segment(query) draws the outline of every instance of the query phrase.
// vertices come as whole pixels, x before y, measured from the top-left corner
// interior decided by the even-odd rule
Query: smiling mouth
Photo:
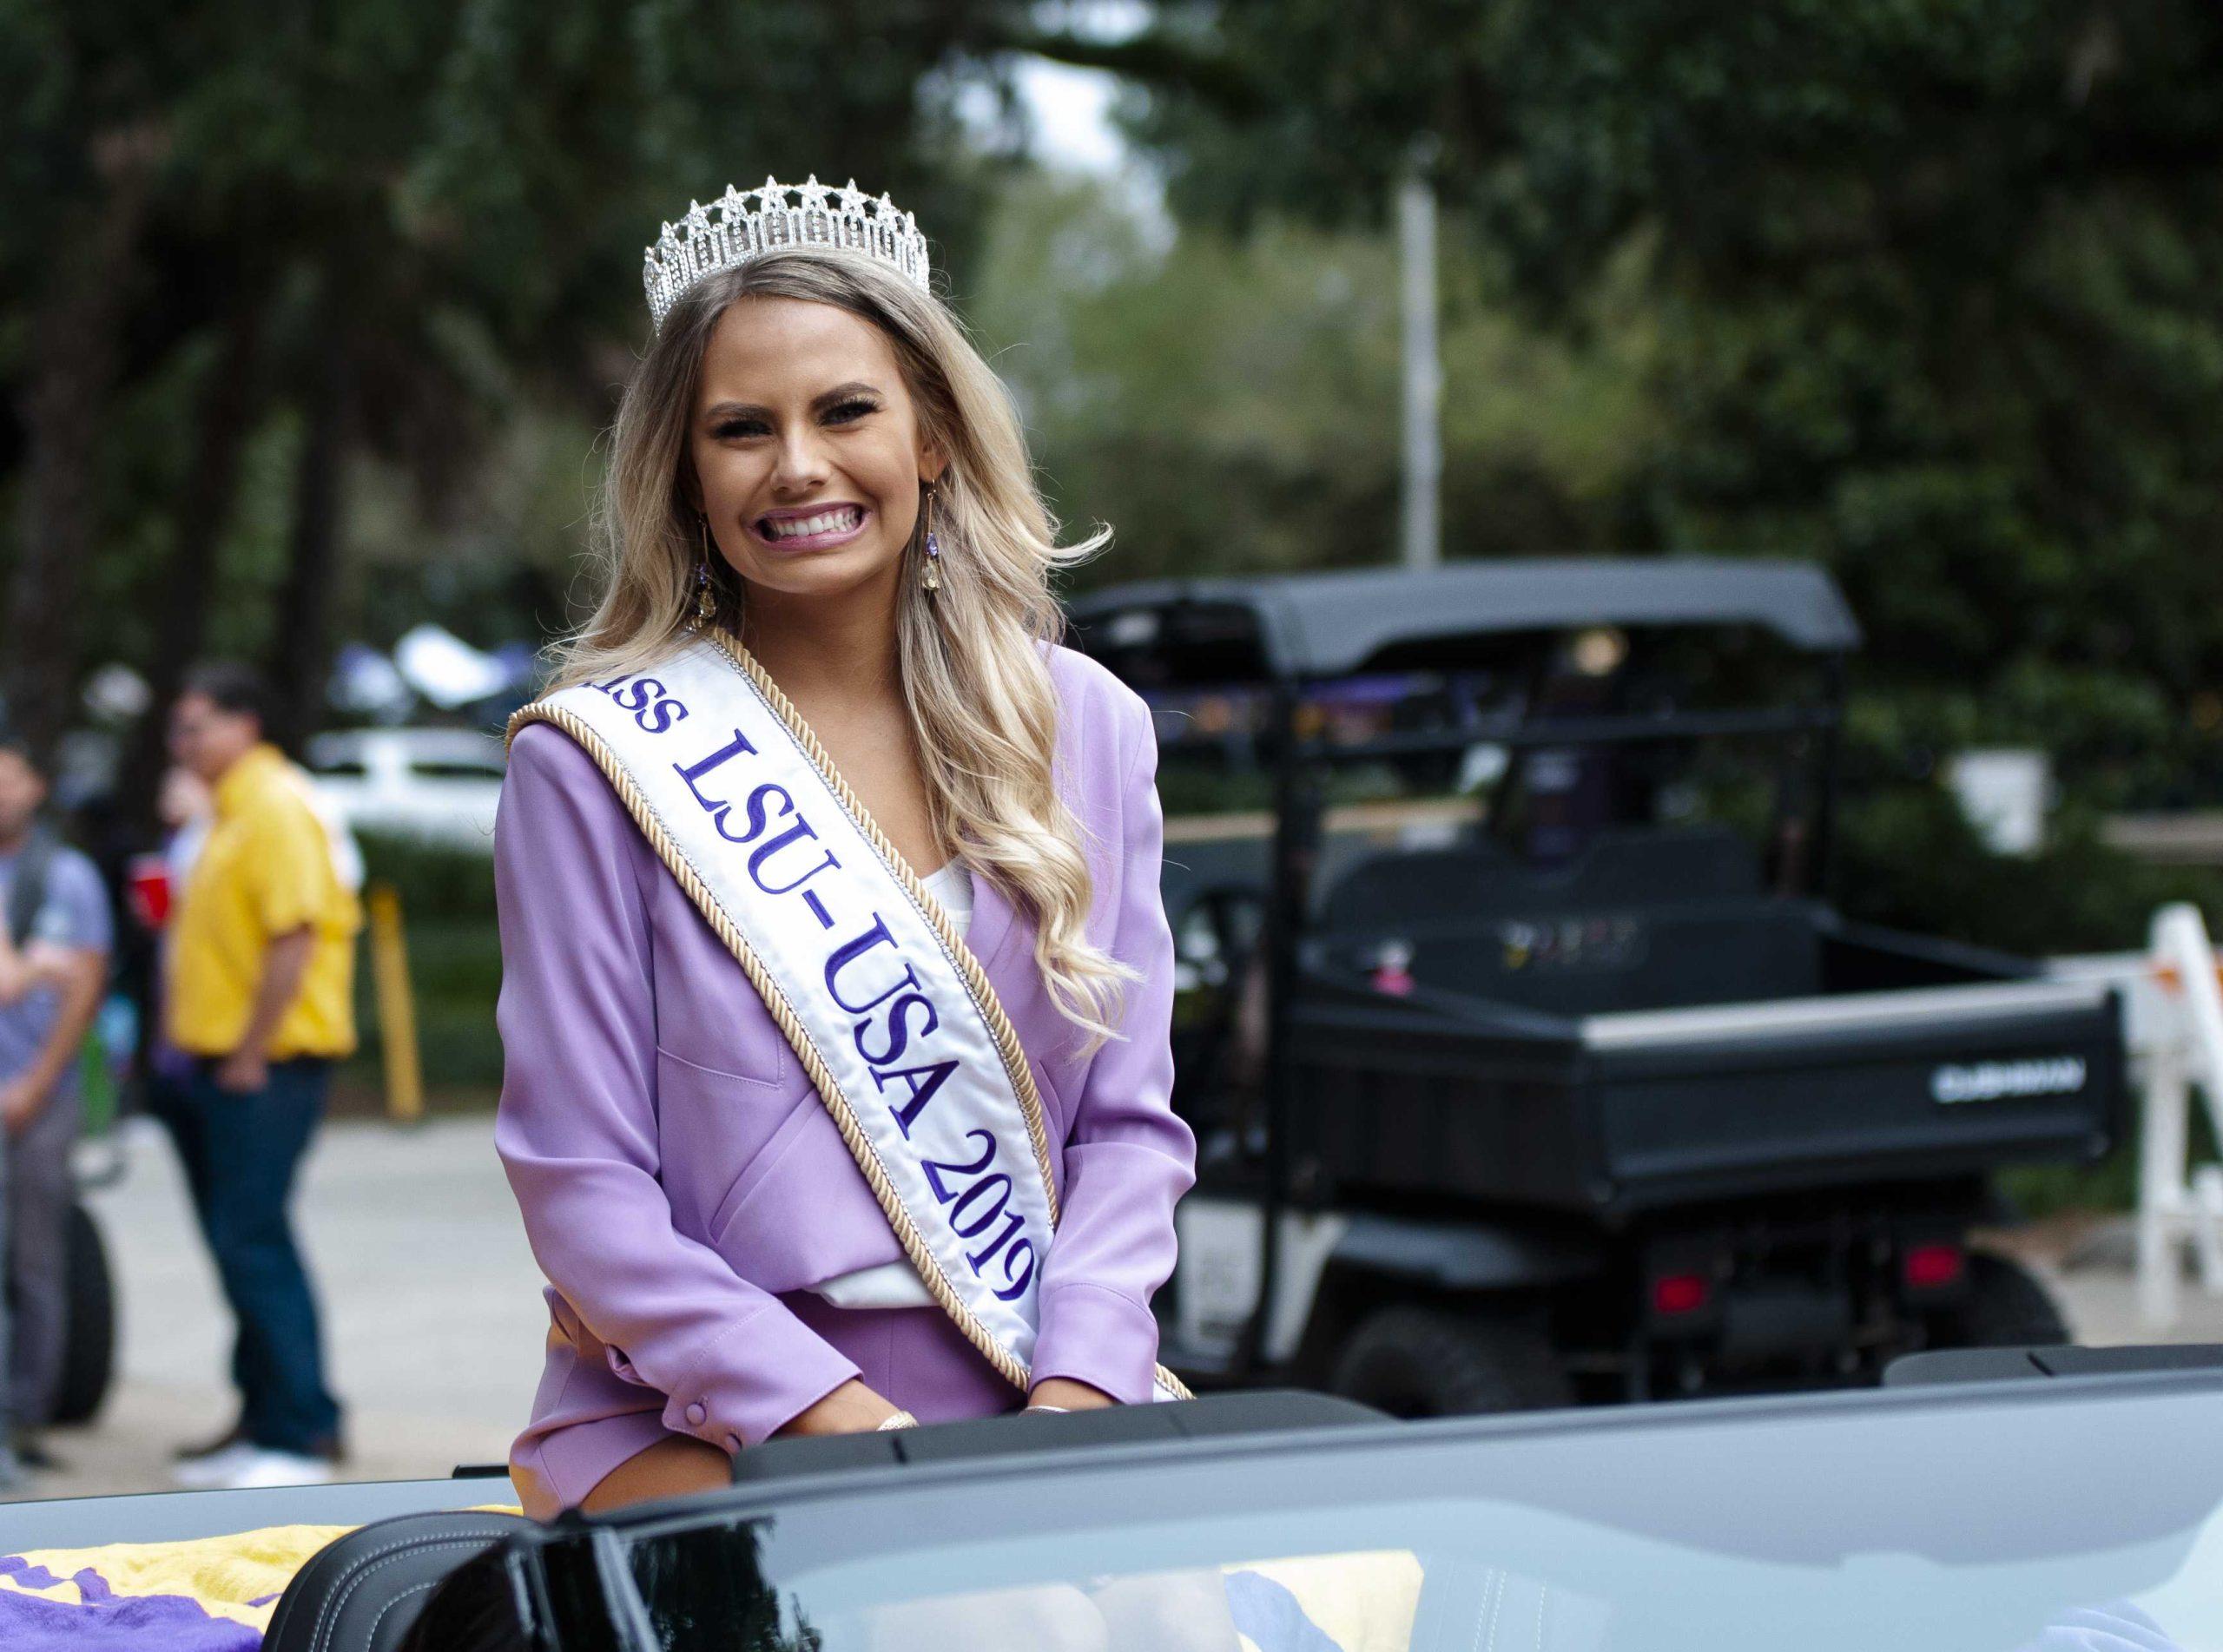
[[[807,515],[760,518],[754,526],[761,537],[772,543],[835,538],[852,534],[861,526],[866,514],[861,506],[845,503]]]

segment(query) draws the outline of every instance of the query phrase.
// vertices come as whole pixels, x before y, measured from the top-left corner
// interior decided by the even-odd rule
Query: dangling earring
[[[697,623],[707,628],[714,622],[716,612],[716,602],[712,588],[709,564],[709,550],[707,513],[698,513],[702,538],[702,553],[696,572],[696,593],[695,612]]]
[[[924,545],[926,558],[921,582],[923,588],[928,594],[937,592],[942,585],[938,569],[941,551],[935,529],[935,482],[929,481],[925,484],[925,507],[927,527]]]

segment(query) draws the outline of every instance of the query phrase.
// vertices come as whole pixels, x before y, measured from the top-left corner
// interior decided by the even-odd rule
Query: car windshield
[[[953,1480],[900,1470],[840,1492],[799,1492],[748,1519],[633,1526],[623,1559],[659,1645],[676,1652],[734,1645],[824,1652],[851,1649],[1208,1648],[1318,1652],[1629,1652],[1635,1649],[1955,1649],[1956,1652],[2223,1651],[2223,1447],[2213,1391],[2194,1395],[1906,1404],[1891,1396],[1817,1416],[1796,1407],[1736,1420],[1698,1407],[1639,1426],[1426,1425],[1093,1467],[1069,1456]],[[567,1633],[565,1646],[613,1642]]]

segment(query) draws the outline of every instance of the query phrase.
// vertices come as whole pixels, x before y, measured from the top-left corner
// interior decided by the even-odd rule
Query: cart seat
[[[1478,841],[1438,850],[1381,852],[1356,862],[1329,890],[1321,905],[1319,928],[1325,935],[1371,933],[1456,915],[1481,916],[1495,909],[1506,889],[1529,876],[1519,859],[1492,842]]]
[[[1564,1017],[1803,997],[1824,991],[1820,906],[1765,894],[1751,849],[1732,831],[1707,827],[1602,833],[1581,859],[1564,867],[1534,869],[1492,844],[1478,843],[1438,851],[1376,855],[1356,865],[1329,892],[1320,926],[1328,957],[1342,969],[1369,971],[1392,939],[1409,950],[1408,971],[1421,986]]]
[[[1323,902],[1320,925],[1323,933],[1374,933],[1409,925],[1463,918],[1560,913],[1606,907],[1703,900],[1764,902],[1761,872],[1752,848],[1732,829],[1709,826],[1682,828],[1616,828],[1600,833],[1582,856],[1563,865],[1538,869],[1487,839],[1432,851],[1382,852],[1357,862],[1332,886]]]
[[[1822,991],[1822,944],[1813,909],[1800,902],[1707,903],[1573,912],[1537,921],[1514,918],[1430,927],[1407,934],[1411,976],[1421,986],[1568,1017],[1815,996]]]

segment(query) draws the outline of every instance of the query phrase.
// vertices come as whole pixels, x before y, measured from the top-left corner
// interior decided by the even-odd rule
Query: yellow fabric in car
[[[287,1525],[193,1540],[27,1550],[0,1557],[0,1647],[10,1652],[98,1652],[142,1648],[162,1652],[256,1652],[280,1598],[296,1573],[316,1552],[354,1527],[333,1525]],[[481,1511],[518,1513],[515,1505],[493,1505]]]
[[[0,1638],[14,1652],[53,1647],[137,1644],[208,1647],[257,1647],[280,1594],[307,1559],[352,1527],[293,1524],[197,1540],[31,1550],[0,1558]],[[216,1630],[220,1622],[246,1631],[235,1638]],[[95,1639],[96,1620],[110,1632]]]
[[[1421,1563],[1410,1550],[1382,1550],[1291,1557],[1222,1568],[1230,1609],[1244,1652],[1408,1652],[1422,1581]]]

